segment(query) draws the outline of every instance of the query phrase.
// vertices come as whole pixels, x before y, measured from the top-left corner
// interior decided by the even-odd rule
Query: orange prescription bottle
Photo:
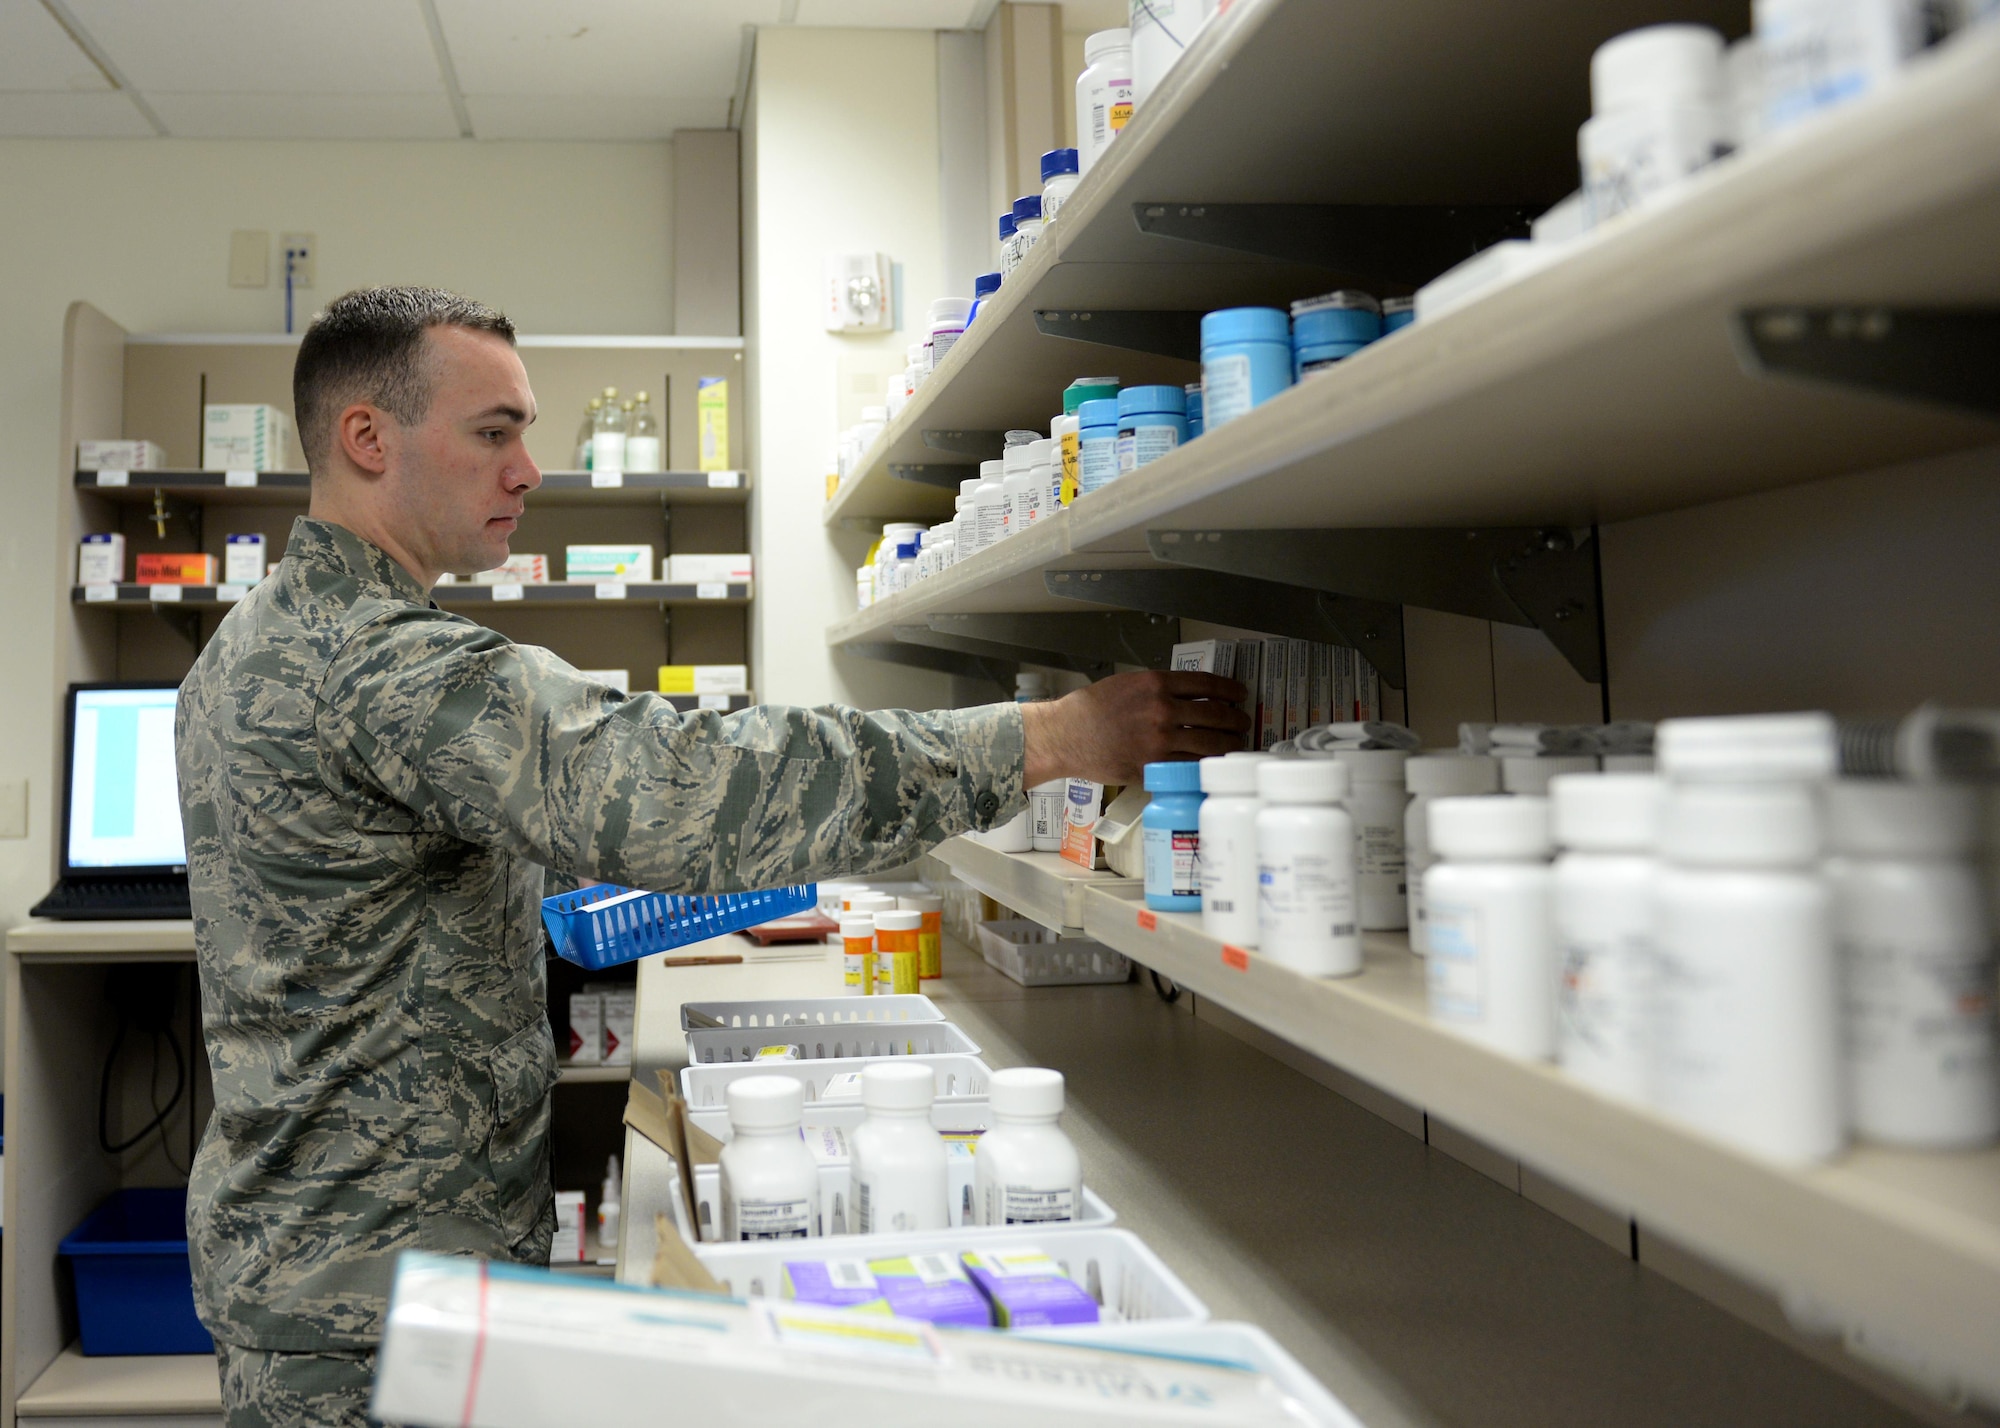
[[[937,980],[942,976],[942,897],[930,894],[899,895],[898,910],[919,912],[922,918],[918,939],[920,980]]]
[[[919,942],[922,915],[917,911],[878,911],[874,916],[877,953],[889,959],[891,992],[898,995],[918,993],[920,979]]]

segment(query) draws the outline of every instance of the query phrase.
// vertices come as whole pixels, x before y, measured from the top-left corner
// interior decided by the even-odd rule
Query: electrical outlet
[[[29,785],[26,780],[0,781],[0,839],[22,839],[28,836]]]
[[[281,247],[295,289],[314,287],[317,249],[315,235],[308,233],[283,233],[281,237]]]
[[[261,288],[268,284],[270,236],[267,230],[234,230],[230,237],[228,276],[229,286],[237,288]]]

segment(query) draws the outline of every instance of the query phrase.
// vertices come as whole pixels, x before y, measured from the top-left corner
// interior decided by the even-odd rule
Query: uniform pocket
[[[549,1094],[558,1073],[553,1037],[545,1017],[541,1017],[493,1050],[488,1060],[494,1092],[493,1127],[487,1146],[487,1157],[496,1192],[495,1213],[509,1244],[519,1241],[535,1229],[552,1194],[548,1154]]]

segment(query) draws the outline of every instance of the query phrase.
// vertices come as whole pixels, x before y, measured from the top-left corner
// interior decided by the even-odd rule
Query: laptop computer
[[[191,917],[174,743],[176,684],[155,681],[71,685],[67,694],[61,876],[55,888],[31,910],[31,915],[58,919],[87,920]]]

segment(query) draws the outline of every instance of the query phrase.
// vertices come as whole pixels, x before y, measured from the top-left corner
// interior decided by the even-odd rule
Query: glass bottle
[[[575,456],[576,470],[591,470],[593,437],[595,431],[597,415],[603,405],[602,398],[594,397],[589,400],[575,443]]]
[[[626,441],[626,470],[652,472],[664,469],[664,464],[659,423],[652,410],[648,392],[638,391],[635,396],[628,422]]]
[[[626,418],[618,400],[618,388],[606,387],[593,430],[593,473],[622,472],[625,468]]]

